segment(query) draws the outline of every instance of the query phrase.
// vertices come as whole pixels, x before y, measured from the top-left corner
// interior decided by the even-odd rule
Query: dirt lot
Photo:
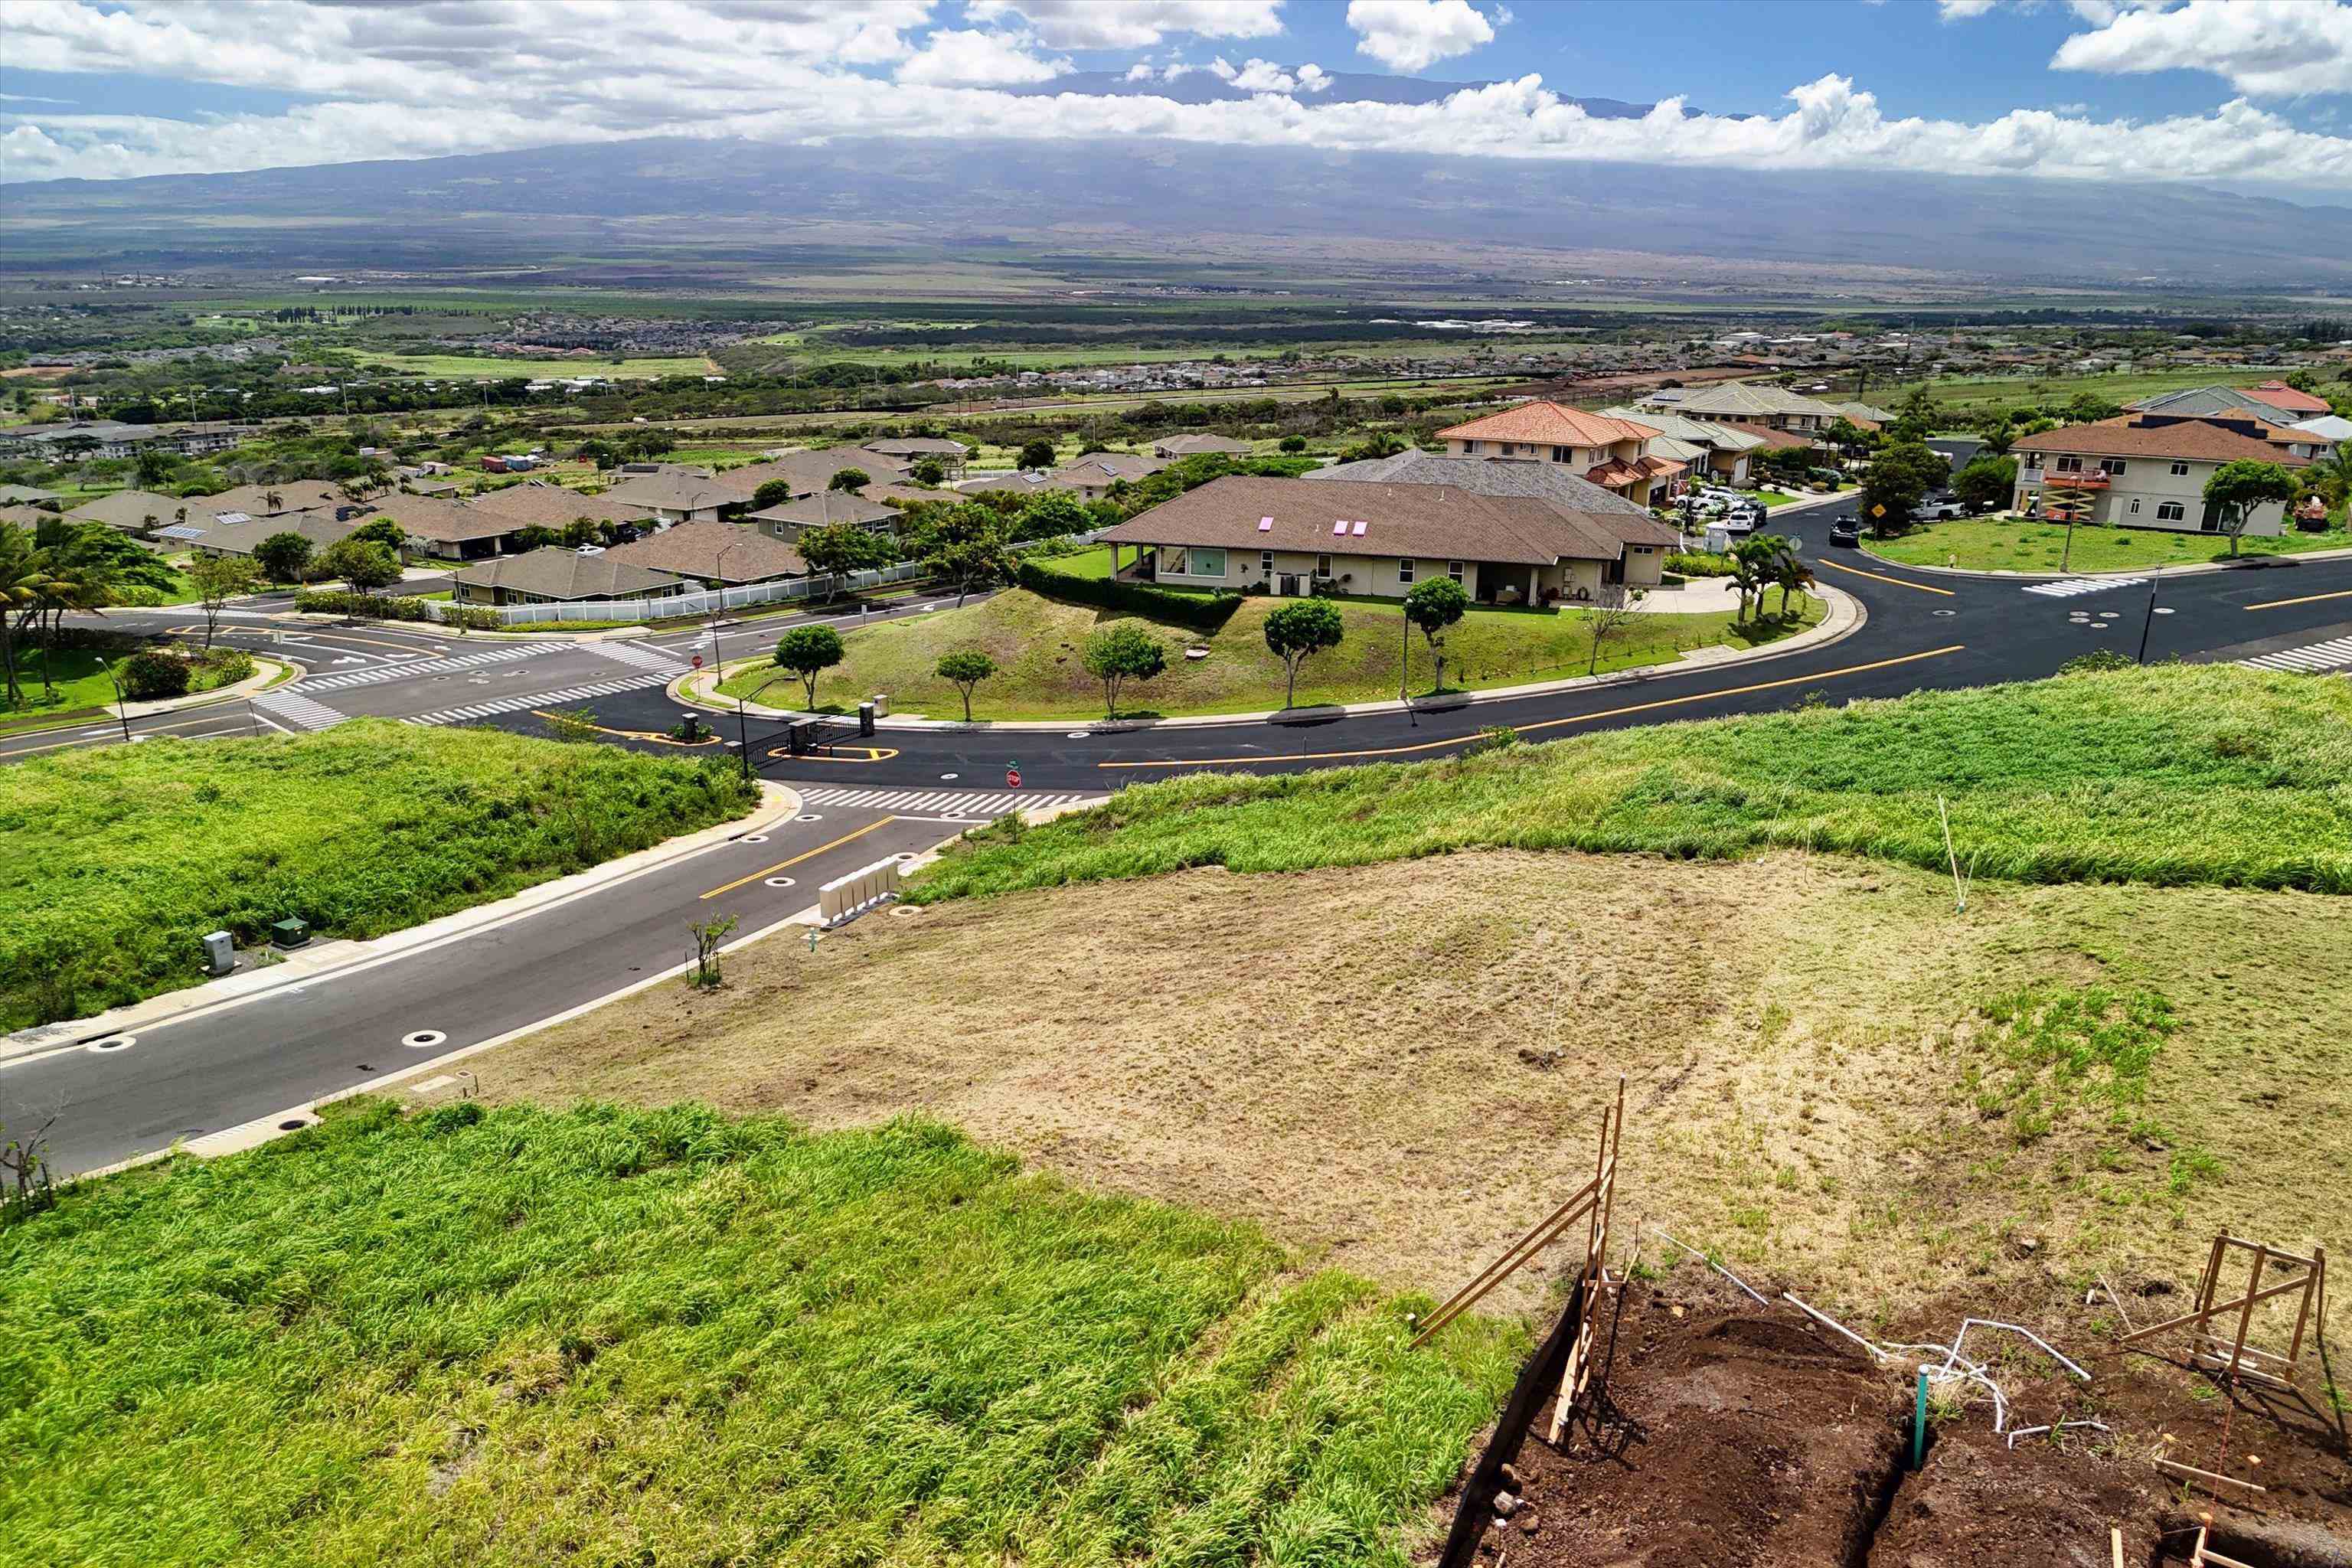
[[[1488,1252],[1577,1185],[1601,1104],[1629,1074],[1622,1235],[1644,1217],[1732,1262],[1811,1281],[1823,1306],[1879,1313],[1994,1284],[2060,1298],[2102,1269],[2189,1285],[2221,1225],[2295,1249],[2337,1241],[2351,1199],[2352,906],[2313,896],[2139,888],[1974,887],[1966,916],[1953,914],[1948,880],[1874,864],[1790,853],[1737,864],[1483,851],[1369,868],[1244,877],[1217,869],[868,917],[819,945],[775,940],[735,955],[716,995],[666,985],[474,1060],[491,1098],[702,1100],[838,1127],[920,1109],[1085,1182],[1249,1215],[1291,1244],[1392,1285],[1446,1292]],[[2004,1062],[1980,1006],[2021,984],[2159,989],[2179,1025],[2154,1053],[2143,1100],[2114,1110],[2051,1088],[2039,1133],[1979,1107]],[[1505,1309],[1534,1304],[1533,1285],[1490,1299]]]
[[[1996,1374],[2015,1406],[2012,1431],[2063,1419],[2096,1419],[2106,1426],[2009,1442],[1994,1434],[1988,1399],[1937,1409],[1925,1467],[1907,1465],[1910,1394],[1903,1366],[1874,1367],[1865,1352],[1781,1301],[1762,1309],[1717,1277],[1686,1265],[1655,1286],[1634,1283],[1617,1314],[1606,1401],[1550,1446],[1547,1405],[1517,1453],[1518,1508],[1490,1525],[1478,1552],[1481,1563],[1543,1568],[2111,1568],[2110,1529],[2121,1528],[2133,1568],[2186,1560],[2196,1524],[2210,1520],[2215,1546],[2265,1568],[2352,1563],[2352,1479],[2341,1419],[2320,1400],[2222,1394],[2212,1382],[2163,1359],[2121,1349],[2113,1310],[2090,1306],[2034,1319],[2034,1326],[2084,1364],[2087,1384],[2019,1342],[1969,1339],[1970,1353],[1999,1352]],[[2149,1462],[2160,1451],[2194,1465],[2259,1476],[2270,1490],[2225,1501],[2170,1479]],[[1935,1304],[1888,1333],[1948,1343],[1959,1320],[1988,1309],[1981,1300]],[[1602,1316],[1599,1345],[1609,1348],[1612,1316]]]

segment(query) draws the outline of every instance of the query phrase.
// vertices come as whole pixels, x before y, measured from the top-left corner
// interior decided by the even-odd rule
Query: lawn
[[[2284,374],[2287,367],[2212,366],[2200,369],[2064,375],[2038,374],[2001,376],[1943,378],[1927,384],[1931,394],[1945,412],[2065,402],[2085,393],[2121,405],[2175,391],[2216,384],[2251,385]]]
[[[2227,539],[2196,531],[2075,526],[2069,556],[2064,525],[2017,519],[1975,518],[1923,524],[1900,537],[1871,540],[1867,550],[1885,559],[1906,564],[2028,573],[2094,572],[2192,564],[2230,559]],[[2241,556],[2266,556],[2352,547],[2352,532],[2334,528],[2317,532],[2293,531],[2275,537],[2247,536],[2240,541]]]
[[[0,902],[19,912],[0,931],[0,1028],[80,1016],[202,979],[202,934],[225,928],[251,943],[274,921],[299,916],[319,934],[368,938],[494,899],[745,812],[751,803],[731,771],[595,746],[571,747],[480,729],[431,729],[367,720],[299,738],[173,741],[53,752],[0,772]]]
[[[880,625],[845,636],[848,659],[819,679],[818,705],[841,710],[877,692],[887,692],[895,711],[961,719],[961,697],[933,672],[940,655],[975,647],[993,657],[1003,672],[979,686],[974,718],[997,720],[1095,719],[1104,714],[1102,686],[1083,669],[1079,647],[1096,628],[1129,616],[1011,589],[976,605]],[[1150,682],[1130,682],[1121,690],[1121,712],[1129,716],[1251,711],[1281,707],[1285,689],[1282,664],[1265,646],[1263,621],[1283,601],[1256,595],[1243,599],[1224,626],[1212,634],[1142,620],[1170,647],[1169,669]],[[1479,689],[1585,674],[1591,636],[1584,614],[1475,609],[1445,635],[1448,689]],[[1410,688],[1416,696],[1431,690],[1435,670],[1425,641],[1391,603],[1339,601],[1347,633],[1339,648],[1308,658],[1298,677],[1300,705],[1396,699],[1401,655],[1408,660]],[[1601,671],[1673,661],[1680,650],[1721,644],[1748,647],[1788,634],[1797,624],[1793,604],[1790,621],[1735,629],[1730,614],[1640,614],[1604,647]],[[798,679],[763,658],[734,666],[720,692],[779,707],[798,707],[804,700]],[[1825,605],[1800,598],[1806,622],[1818,621]],[[1181,651],[1192,645],[1207,648],[1206,658],[1188,660]],[[1081,555],[1050,563],[1059,570],[1085,563]]]
[[[17,1561],[91,1564],[866,1563],[1344,1563],[1403,1566],[1475,1433],[1500,1403],[1528,1339],[1517,1326],[1474,1319],[1410,1354],[1404,1301],[1339,1272],[1297,1273],[1257,1230],[1158,1203],[1082,1194],[927,1121],[811,1137],[778,1117],[730,1121],[709,1111],[446,1108],[411,1118],[364,1100],[299,1136],[247,1154],[108,1177],[0,1236],[0,1384],[17,1463],[0,1470],[0,1507]]]
[[[116,689],[107,670],[107,659],[125,657],[77,648],[58,649],[50,658],[38,647],[19,646],[16,654],[19,687],[28,705],[14,709],[0,708],[0,731],[45,722],[54,714],[113,704],[117,700]],[[202,692],[223,683],[223,672],[198,665],[191,672],[191,693]],[[45,668],[54,685],[45,689],[42,679]]]
[[[1946,799],[1959,865],[1989,879],[2203,884],[2352,893],[2352,683],[2215,666],[2171,666],[1858,702],[1844,707],[1620,731],[1432,765],[1389,763],[1278,776],[1199,774],[1124,791],[1109,805],[1028,830],[1001,824],[958,847],[908,891],[917,902],[1215,865],[1255,872],[1370,863],[1484,846],[1733,857],[1773,846],[1847,851],[1936,869],[1948,864],[1937,800]]]

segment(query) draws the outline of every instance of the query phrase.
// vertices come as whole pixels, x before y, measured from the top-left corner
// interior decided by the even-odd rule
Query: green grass
[[[2216,666],[2173,666],[1853,703],[1849,707],[1614,731],[1458,761],[1368,766],[1283,776],[1196,775],[1127,790],[1104,807],[1027,830],[1000,824],[951,852],[910,890],[921,901],[1222,864],[1236,871],[1289,870],[1400,859],[1476,846],[1731,857],[1774,846],[1861,853],[1937,869],[1947,864],[1937,797],[1947,796],[1959,863],[1979,876],[2028,881],[2137,881],[2352,892],[2352,684]]]
[[[1871,540],[1869,552],[1899,563],[2023,573],[2090,572],[2200,563],[2231,558],[2226,538],[2200,532],[2076,525],[2069,554],[2064,525],[2017,519],[1975,518],[1923,524],[1898,538]],[[2248,536],[2240,541],[2241,557],[2283,555],[2319,550],[2352,548],[2352,531],[2335,527],[2316,533],[2294,531],[2273,537]]]
[[[253,941],[272,922],[297,916],[324,935],[372,937],[496,898],[742,813],[751,802],[729,770],[593,746],[569,747],[481,729],[429,729],[367,720],[297,739],[173,741],[54,752],[0,772],[0,903],[16,911],[0,933],[0,1028],[81,1015],[201,980],[201,935],[223,928]]]
[[[107,670],[107,659],[122,658],[79,648],[58,649],[50,658],[37,647],[18,647],[16,657],[19,686],[26,705],[16,709],[0,708],[0,731],[38,726],[58,713],[111,704],[117,700],[116,688]],[[223,683],[222,673],[198,664],[191,673],[191,694],[201,693]],[[46,668],[53,684],[45,689],[41,678]]]
[[[173,1564],[905,1563],[1337,1563],[1402,1565],[1472,1437],[1503,1398],[1527,1334],[1475,1318],[1410,1354],[1404,1302],[1339,1274],[1286,1275],[1283,1254],[1252,1229],[1161,1204],[1076,1193],[929,1122],[807,1137],[772,1117],[730,1121],[705,1110],[496,1110],[462,1102],[411,1119],[363,1100],[306,1132],[241,1156],[126,1173],[66,1193],[58,1208],[0,1232],[0,1424],[18,1461],[0,1471],[13,1561],[104,1565]]]
[[[844,709],[877,692],[889,693],[896,712],[961,719],[961,697],[933,673],[941,654],[969,647],[989,652],[1002,671],[978,688],[973,717],[994,720],[1095,719],[1104,714],[1102,687],[1082,668],[1079,647],[1097,626],[1131,617],[1012,589],[977,605],[874,626],[845,635],[847,660],[819,679],[818,706]],[[1129,682],[1119,696],[1122,714],[1202,714],[1279,709],[1286,690],[1282,665],[1264,643],[1263,622],[1281,599],[1245,597],[1220,631],[1207,633],[1142,620],[1171,650],[1168,671],[1150,682]],[[1580,612],[1475,610],[1446,634],[1446,689],[1487,689],[1585,674],[1591,647],[1588,618]],[[1430,692],[1435,671],[1425,640],[1407,628],[1395,603],[1342,600],[1345,638],[1338,648],[1307,658],[1297,681],[1299,705],[1395,700],[1401,656],[1407,658],[1412,694]],[[1730,614],[1640,614],[1603,647],[1601,672],[1672,661],[1681,649],[1717,645],[1748,647],[1785,636],[1800,624],[1794,602],[1790,621],[1735,628]],[[805,700],[798,679],[763,658],[731,667],[721,695],[796,709]],[[1819,621],[1822,602],[1801,600],[1805,623]],[[1203,659],[1187,660],[1181,650],[1195,644],[1210,650]],[[1085,556],[1049,562],[1058,570],[1076,563],[1083,575]]]
[[[532,359],[441,354],[409,354],[355,349],[352,356],[362,364],[428,379],[486,379],[601,376],[618,379],[639,379],[675,375],[699,375],[713,373],[710,362],[699,355],[633,357],[616,364],[608,357]]]
[[[1947,378],[1928,383],[1929,392],[1946,411],[1970,411],[1988,406],[2002,407],[2066,402],[2086,393],[2121,405],[2166,393],[2207,385],[2252,385],[2284,374],[2287,367],[2217,366],[2145,373],[2107,373],[2073,375],[2032,374],[2020,375]]]

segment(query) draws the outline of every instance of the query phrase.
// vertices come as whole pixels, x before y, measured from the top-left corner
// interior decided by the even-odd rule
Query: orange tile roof
[[[2276,409],[2311,415],[2332,413],[2331,405],[2325,399],[2289,385],[2283,381],[2272,379],[2250,387],[2242,386],[2235,389],[2250,395]]]
[[[1620,441],[1647,439],[1660,434],[1656,428],[1627,420],[1571,408],[1548,400],[1531,400],[1437,432],[1445,439],[1520,441],[1537,444],[1604,446]]]

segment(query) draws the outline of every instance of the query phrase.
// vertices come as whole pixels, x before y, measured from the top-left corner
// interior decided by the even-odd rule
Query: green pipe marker
[[[1920,1364],[1916,1376],[1912,1438],[1911,1466],[1915,1470],[1923,1467],[1924,1459],[1929,1373],[1930,1369],[1927,1364]]]

